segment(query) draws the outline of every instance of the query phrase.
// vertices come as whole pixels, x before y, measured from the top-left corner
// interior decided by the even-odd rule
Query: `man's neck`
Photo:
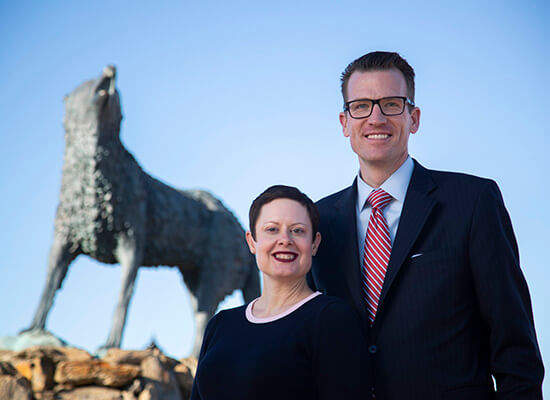
[[[397,163],[391,164],[390,165],[382,163],[365,163],[360,158],[360,176],[362,180],[370,186],[374,188],[378,188],[393,174],[400,168],[407,159],[408,155]]]

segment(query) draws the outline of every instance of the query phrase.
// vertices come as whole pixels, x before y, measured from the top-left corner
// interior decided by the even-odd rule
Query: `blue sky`
[[[538,335],[544,359],[550,358],[550,315],[545,309],[550,302],[547,286],[550,276],[546,260],[550,221],[547,208],[549,160],[548,64],[550,57],[549,3],[542,1],[411,2],[349,1],[339,5],[331,1],[231,2],[30,1],[10,2],[0,0],[0,142],[4,151],[0,163],[0,216],[5,228],[0,231],[0,305],[0,335],[13,335],[30,323],[43,286],[60,185],[63,156],[63,97],[83,81],[98,76],[106,64],[116,64],[124,116],[121,139],[147,172],[177,188],[202,188],[212,191],[233,210],[245,227],[249,202],[267,186],[278,183],[296,185],[316,200],[350,184],[357,170],[357,161],[337,121],[341,103],[338,75],[352,59],[372,50],[398,50],[416,68],[417,103],[422,111],[420,131],[410,139],[410,154],[429,168],[459,171],[496,179],[501,189],[518,238],[523,271],[530,287]],[[94,350],[106,339],[119,285],[120,269],[81,256],[72,266],[50,314],[48,328],[76,346]],[[176,270],[162,268],[140,271],[123,341],[123,348],[143,348],[154,337],[169,354],[180,357],[191,351],[192,323],[187,293]],[[242,299],[237,292],[224,306],[238,305]]]

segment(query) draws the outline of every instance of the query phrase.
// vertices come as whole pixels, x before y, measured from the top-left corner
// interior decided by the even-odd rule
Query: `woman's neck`
[[[270,317],[282,313],[295,304],[306,298],[313,293],[307,284],[305,277],[297,281],[291,282],[285,282],[275,281],[264,275],[264,285],[262,294],[254,304],[253,315],[260,318]]]

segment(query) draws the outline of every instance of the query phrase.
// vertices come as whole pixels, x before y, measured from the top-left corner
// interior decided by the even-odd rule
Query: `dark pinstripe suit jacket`
[[[322,242],[308,278],[311,286],[330,295],[342,297],[355,307],[364,321],[372,364],[372,376],[377,400],[436,399],[542,399],[541,385],[544,372],[535,334],[531,304],[527,286],[519,266],[518,250],[510,220],[497,185],[493,181],[463,174],[427,170],[416,162],[404,204],[384,283],[376,319],[372,327],[368,327],[366,309],[361,292],[360,264],[358,257],[355,208],[357,193],[356,184],[317,202],[321,217]],[[491,375],[495,378],[498,389],[496,393]]]

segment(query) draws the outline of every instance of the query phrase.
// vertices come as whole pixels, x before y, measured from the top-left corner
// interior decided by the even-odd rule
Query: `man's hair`
[[[350,76],[356,71],[363,72],[381,70],[397,69],[403,74],[407,87],[407,97],[414,102],[415,90],[415,85],[414,81],[415,75],[414,70],[405,59],[401,57],[398,53],[394,52],[375,51],[366,54],[355,60],[348,65],[341,76],[341,88],[344,102],[348,101],[347,96],[347,87]]]
[[[250,231],[255,241],[256,239],[256,228],[255,226],[260,214],[262,207],[266,204],[277,199],[288,199],[296,201],[305,207],[307,211],[312,227],[312,240],[314,240],[319,228],[320,218],[317,207],[309,197],[294,187],[282,185],[276,185],[270,187],[263,192],[253,201],[249,211],[249,223]]]

